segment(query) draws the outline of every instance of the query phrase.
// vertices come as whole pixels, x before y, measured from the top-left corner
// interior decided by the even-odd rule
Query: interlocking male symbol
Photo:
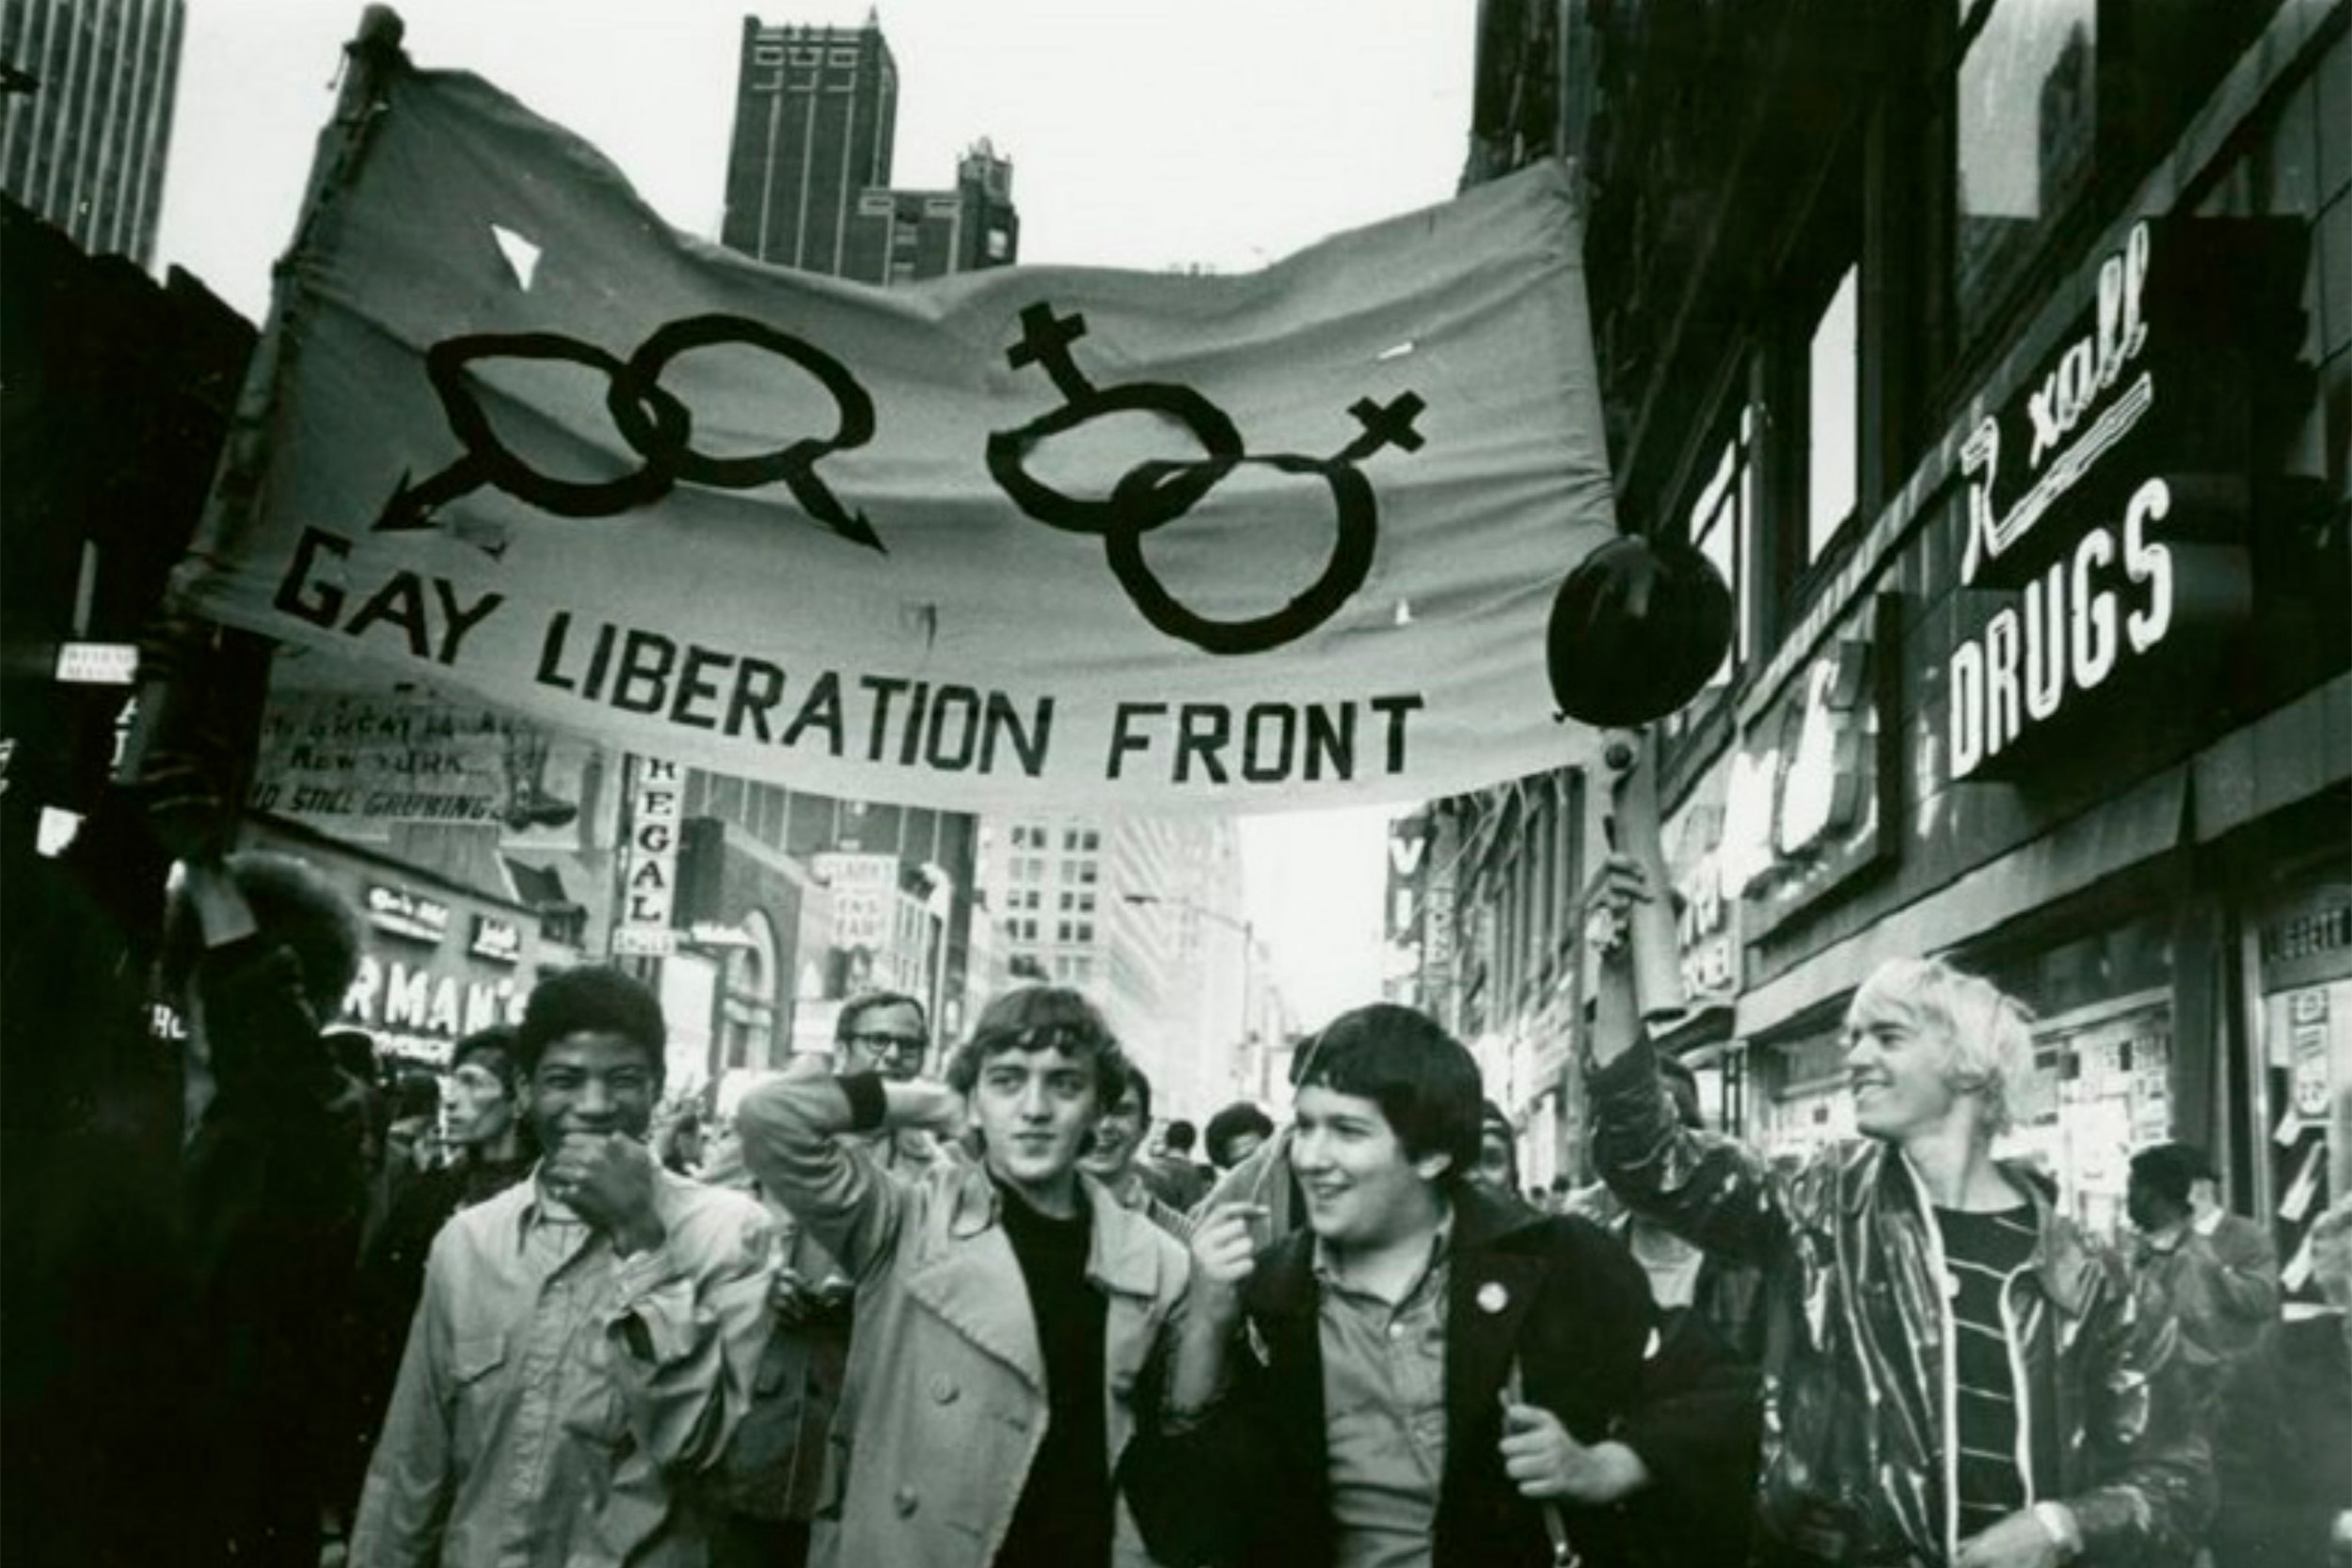
[[[882,544],[863,514],[846,507],[815,470],[825,455],[868,443],[877,429],[872,398],[845,365],[805,341],[748,318],[709,313],[665,324],[647,337],[626,362],[595,344],[552,332],[466,335],[437,341],[426,353],[426,373],[464,452],[445,467],[412,484],[405,474],[373,526],[380,531],[433,528],[435,510],[485,483],[552,515],[607,517],[660,500],[677,482],[736,491],[781,482],[809,516],[849,541],[881,552]],[[469,373],[476,362],[503,358],[577,364],[607,376],[606,407],[623,438],[644,461],[630,472],[601,480],[571,480],[541,472],[507,447],[494,427]],[[771,451],[740,457],[720,457],[693,449],[691,412],[660,382],[671,363],[690,352],[724,345],[757,350],[781,359],[816,381],[834,403],[837,420],[832,433],[786,442]]]
[[[1011,431],[992,432],[986,446],[986,463],[994,481],[1025,514],[1054,528],[1103,537],[1106,562],[1127,595],[1152,627],[1216,655],[1260,653],[1293,641],[1327,622],[1364,582],[1376,551],[1378,498],[1357,464],[1388,446],[1413,452],[1425,443],[1413,423],[1426,404],[1409,390],[1383,404],[1362,398],[1348,410],[1362,427],[1361,435],[1327,459],[1295,453],[1250,454],[1229,416],[1194,388],[1169,383],[1136,382],[1098,388],[1076,363],[1071,347],[1088,333],[1083,314],[1059,315],[1042,300],[1022,312],[1022,340],[1007,350],[1008,363],[1016,371],[1034,365],[1045,372],[1064,399],[1063,404]],[[1143,535],[1187,514],[1236,469],[1248,466],[1321,478],[1332,496],[1336,527],[1328,561],[1313,583],[1271,613],[1234,620],[1216,620],[1181,602],[1152,571],[1143,555]],[[1099,417],[1141,412],[1171,418],[1202,450],[1196,460],[1149,460],[1133,466],[1102,499],[1073,496],[1038,479],[1028,469],[1028,458],[1043,442]]]

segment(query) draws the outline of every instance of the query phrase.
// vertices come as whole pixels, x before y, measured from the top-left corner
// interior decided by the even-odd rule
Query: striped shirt
[[[1935,1212],[1950,1282],[1955,1340],[1953,1359],[1957,1417],[1960,1534],[1963,1540],[2025,1507],[2029,1499],[2027,1476],[2019,1468],[2019,1404],[2000,1304],[2009,1280],[2027,1264],[2039,1238],[2030,1204],[1994,1212],[1969,1212],[1938,1208]]]

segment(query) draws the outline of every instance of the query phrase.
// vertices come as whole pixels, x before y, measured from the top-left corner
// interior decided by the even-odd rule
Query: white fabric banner
[[[225,479],[179,584],[199,612],[294,643],[360,656],[392,683],[434,685],[645,753],[841,795],[960,809],[1270,807],[1414,800],[1586,757],[1591,736],[1554,720],[1544,663],[1544,619],[1562,577],[1614,529],[1569,183],[1549,166],[1318,245],[1256,275],[1203,277],[1018,266],[884,291],[760,265],[667,230],[596,150],[472,76],[402,68],[351,174],[327,195],[309,245],[281,275],[280,362],[254,476]]]

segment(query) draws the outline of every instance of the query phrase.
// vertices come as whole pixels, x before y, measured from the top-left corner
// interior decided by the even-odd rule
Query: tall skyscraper
[[[722,244],[763,261],[835,276],[847,276],[850,232],[864,193],[890,182],[898,87],[897,67],[875,17],[862,27],[768,26],[748,16],[743,23],[737,109],[726,184]]]
[[[886,286],[1011,262],[1018,257],[1018,219],[1010,196],[1011,165],[983,138],[962,155],[952,189],[897,189],[890,185],[898,93],[897,66],[875,17],[860,29],[770,24],[745,19],[721,243],[764,261]]]
[[[125,255],[143,268],[152,264],[184,24],[183,0],[9,0],[0,8],[0,189],[69,234],[87,253]]]

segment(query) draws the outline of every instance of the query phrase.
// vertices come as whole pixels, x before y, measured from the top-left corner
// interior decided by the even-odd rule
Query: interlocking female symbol
[[[1041,301],[1022,312],[1023,339],[1006,353],[1014,370],[1034,364],[1044,370],[1065,400],[1063,405],[1012,431],[991,433],[985,457],[994,481],[1026,515],[1059,530],[1102,536],[1107,563],[1130,599],[1154,628],[1216,655],[1263,652],[1296,640],[1327,621],[1364,582],[1377,547],[1377,497],[1357,463],[1388,446],[1416,451],[1424,441],[1412,423],[1426,404],[1409,390],[1383,404],[1362,398],[1348,410],[1363,427],[1362,435],[1327,459],[1295,453],[1249,455],[1230,418],[1194,388],[1147,381],[1098,389],[1074,362],[1070,346],[1087,333],[1083,315],[1058,316]],[[1217,621],[1177,600],[1144,560],[1142,536],[1189,512],[1236,469],[1247,466],[1320,477],[1332,496],[1336,526],[1330,556],[1314,583],[1270,614]],[[1028,472],[1027,459],[1041,442],[1104,415],[1135,412],[1162,415],[1183,425],[1203,451],[1198,460],[1149,460],[1132,467],[1103,499],[1074,497],[1043,483]]]

